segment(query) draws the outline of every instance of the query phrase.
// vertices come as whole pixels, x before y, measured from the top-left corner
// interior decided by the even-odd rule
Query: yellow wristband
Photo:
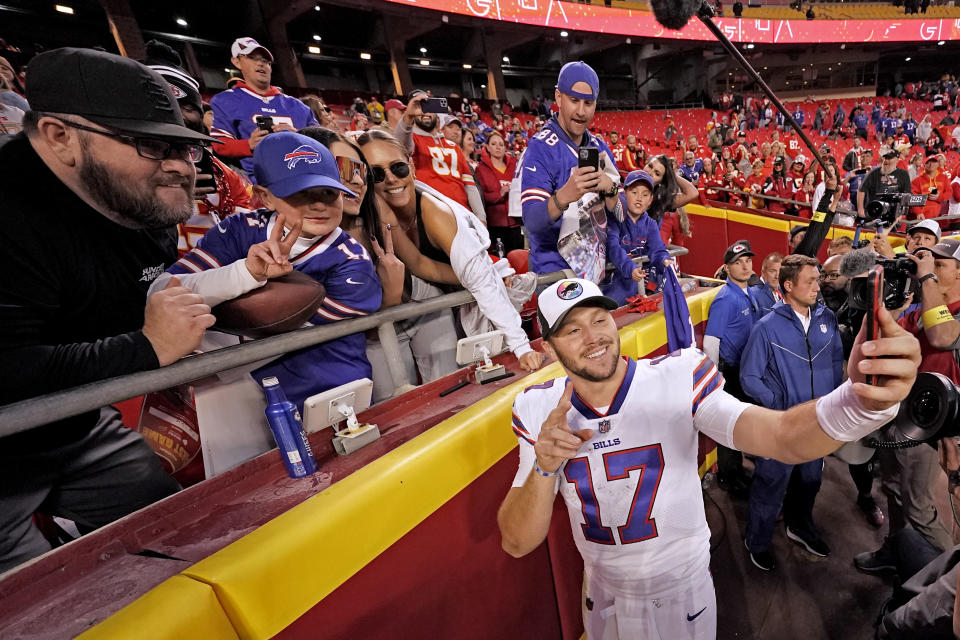
[[[811,217],[812,222],[823,222],[826,216],[825,212],[819,211],[813,212],[812,219]]]
[[[924,329],[932,328],[937,325],[953,321],[954,319],[947,306],[941,305],[923,313],[921,317]]]

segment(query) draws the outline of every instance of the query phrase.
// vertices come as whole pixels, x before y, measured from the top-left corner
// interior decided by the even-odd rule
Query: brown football
[[[314,315],[325,296],[325,288],[321,283],[309,276],[297,271],[293,271],[285,276],[269,280],[264,286],[216,306],[212,311],[216,319],[214,329],[247,337],[256,338],[282,333],[299,328]]]

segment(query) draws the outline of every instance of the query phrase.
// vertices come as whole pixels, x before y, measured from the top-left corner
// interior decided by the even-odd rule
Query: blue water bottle
[[[289,475],[294,478],[300,478],[313,474],[317,468],[297,407],[287,399],[276,377],[267,377],[262,380],[262,385],[266,394],[268,403],[265,414]]]

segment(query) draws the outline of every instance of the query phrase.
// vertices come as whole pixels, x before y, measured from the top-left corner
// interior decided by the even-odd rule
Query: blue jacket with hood
[[[820,302],[810,310],[811,316],[809,331],[805,334],[801,322],[791,306],[782,300],[776,304],[770,312],[755,324],[742,356],[740,368],[740,381],[745,392],[762,406],[772,409],[783,410],[829,393],[841,384],[843,373],[843,352],[836,319],[832,312]]]

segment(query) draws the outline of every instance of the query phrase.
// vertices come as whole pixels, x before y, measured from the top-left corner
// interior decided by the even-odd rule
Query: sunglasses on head
[[[387,179],[386,172],[387,168],[395,177],[402,179],[408,177],[410,173],[410,168],[408,163],[402,161],[398,161],[391,164],[385,169],[376,165],[371,167],[373,182],[378,184],[383,182]]]
[[[366,166],[361,162],[348,157],[336,156],[336,162],[338,167],[341,183],[351,182],[358,176],[361,183],[366,184]]]

